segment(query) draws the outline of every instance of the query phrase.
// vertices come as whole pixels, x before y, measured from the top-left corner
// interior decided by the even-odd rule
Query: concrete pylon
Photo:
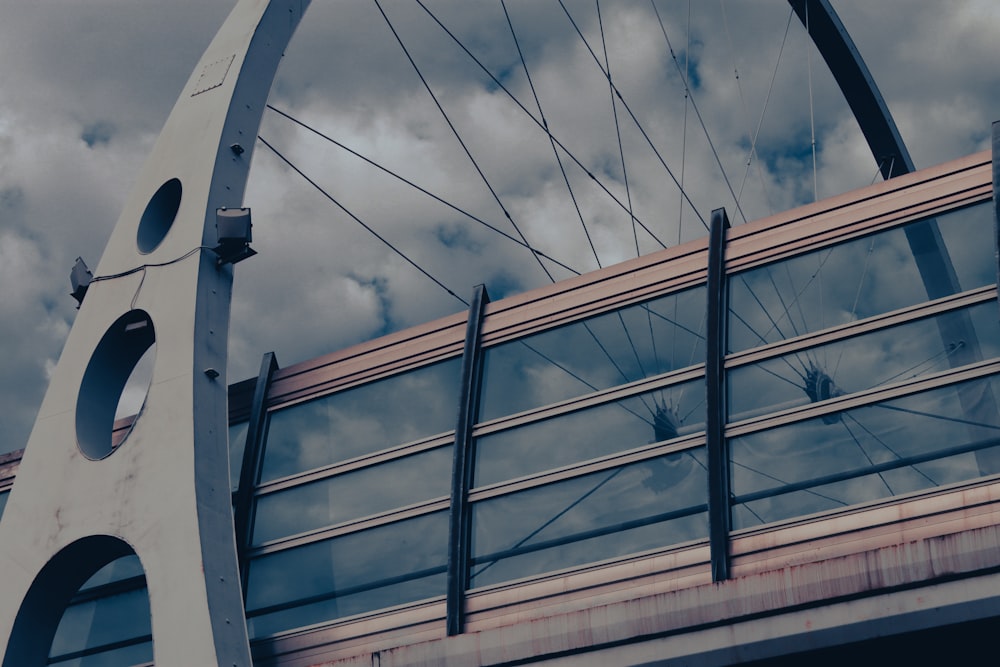
[[[228,478],[226,357],[233,266],[217,262],[216,210],[240,207],[262,111],[278,62],[309,0],[240,0],[212,42],[180,96],[125,205],[67,341],[35,423],[0,526],[0,655],[3,667],[45,666],[53,635],[69,598],[101,566],[134,550],[145,570],[149,593],[155,661],[159,667],[251,666],[239,581]],[[155,361],[145,403],[125,441],[115,448],[111,441],[117,401],[136,362],[155,341]]]

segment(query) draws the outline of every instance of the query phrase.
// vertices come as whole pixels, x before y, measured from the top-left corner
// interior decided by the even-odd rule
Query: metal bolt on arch
[[[142,563],[148,585],[156,665],[251,665],[238,573],[228,476],[226,362],[233,266],[218,261],[215,224],[218,209],[241,207],[254,141],[270,85],[282,54],[309,1],[305,0],[241,0],[211,43],[182,92],[128,198],[70,334],[35,423],[0,529],[0,655],[3,667],[45,665],[55,632],[67,602],[87,579],[111,561],[134,552]],[[155,361],[145,402],[124,442],[112,441],[117,402],[136,363],[155,342]]]

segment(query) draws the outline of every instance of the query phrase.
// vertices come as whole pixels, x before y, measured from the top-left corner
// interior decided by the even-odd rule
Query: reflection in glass
[[[706,507],[707,483],[704,447],[659,457],[479,502],[473,505],[473,555],[469,586],[481,586],[703,538],[708,534]]]
[[[698,287],[499,345],[484,350],[484,375],[479,420],[485,421],[690,366],[704,361],[705,288]]]
[[[918,222],[795,257],[733,276],[729,281],[729,350],[733,352],[786,339],[927,301],[928,293],[914,257],[914,239],[931,226],[929,221]],[[961,291],[996,282],[992,243],[982,243],[992,237],[991,207],[988,203],[939,216],[936,220]],[[934,299],[954,291],[945,287],[946,280],[935,285]],[[925,243],[917,248],[920,255],[932,252],[933,245]],[[907,238],[907,228],[915,238]]]
[[[80,658],[57,662],[66,665],[75,664],[88,666],[134,664],[152,661],[151,620],[146,588],[142,588],[74,604],[67,608],[60,622],[50,650],[50,656],[54,659],[90,649],[113,645],[112,650]],[[121,662],[127,658],[131,662]]]
[[[102,568],[82,585],[80,591],[87,590],[110,583],[123,581],[130,578],[144,576],[144,571],[137,555],[133,554],[116,559]]]
[[[851,409],[732,439],[730,445],[734,527],[746,527],[972,479],[1000,471],[1000,417],[995,397],[999,395],[996,377],[970,381],[863,407]]]
[[[245,421],[240,423],[230,425],[228,430],[230,483],[231,491],[235,492],[238,489],[244,453],[249,422]]]
[[[452,446],[447,446],[336,476],[260,497],[257,502],[253,539],[255,544],[371,515],[449,494],[451,482]]]
[[[475,454],[474,486],[481,486],[631,449],[703,430],[705,415],[703,380],[696,380],[627,398],[477,438]]]
[[[153,642],[148,640],[143,642],[109,650],[90,655],[63,660],[59,659],[50,659],[49,665],[57,665],[61,667],[116,667],[152,664],[153,658]]]
[[[270,413],[261,481],[267,481],[371,453],[454,429],[458,403],[460,358],[455,358]]]
[[[730,421],[737,421],[764,413],[910,379],[1000,355],[1000,329],[996,315],[996,303],[990,302],[965,310],[938,315],[734,369],[729,375]],[[954,320],[968,322],[962,329],[973,334],[971,342],[958,338],[943,340],[942,332],[956,330]],[[831,382],[824,387],[823,376]]]
[[[284,630],[444,594],[448,535],[448,512],[437,512],[410,519],[258,557],[251,561],[246,602],[251,636],[260,637]]]

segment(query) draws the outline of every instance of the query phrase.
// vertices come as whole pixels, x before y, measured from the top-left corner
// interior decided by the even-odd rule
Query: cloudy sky
[[[827,69],[785,2],[777,0],[656,0],[634,0],[599,3],[579,0],[506,0],[510,26],[500,1],[380,0],[388,22],[374,0],[315,0],[278,73],[271,104],[452,204],[449,208],[272,111],[265,115],[260,134],[341,204],[463,299],[484,282],[495,299],[620,260],[704,235],[701,217],[724,205],[736,224],[873,182],[877,168]],[[22,448],[76,310],[69,295],[68,272],[78,254],[95,268],[131,184],[190,72],[233,4],[233,0],[174,0],[170,3],[117,0],[0,0],[0,363],[0,452]],[[256,257],[236,267],[229,381],[254,375],[262,353],[274,350],[283,366],[461,309],[460,301],[412,268],[258,143],[246,201],[254,212]],[[991,120],[1000,118],[1000,13],[989,0],[833,1],[873,73],[919,168],[987,148]],[[392,24],[461,139],[460,143],[389,28]],[[615,105],[599,63],[607,63],[622,100]],[[543,115],[561,147],[557,155],[536,121]],[[516,240],[521,236],[553,260],[539,261]],[[758,153],[746,167],[753,136]],[[464,45],[496,79],[462,51]],[[469,217],[497,226],[506,237]]]

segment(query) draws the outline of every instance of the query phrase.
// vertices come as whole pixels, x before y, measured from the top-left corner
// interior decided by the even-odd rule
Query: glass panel
[[[230,425],[228,430],[229,450],[229,467],[231,491],[235,492],[238,488],[242,465],[242,461],[246,444],[246,438],[249,422],[241,422],[241,423]]]
[[[696,380],[578,411],[478,438],[476,444],[474,486],[481,486],[623,451],[703,430],[705,415],[704,380]]]
[[[124,580],[130,578],[145,575],[139,557],[135,554],[119,558],[100,569],[81,587],[81,591],[110,583]]]
[[[699,287],[506,343],[484,350],[484,377],[479,419],[483,421],[508,415],[704,362],[705,287]]]
[[[297,628],[380,609],[427,599],[443,595],[446,587],[446,574],[443,569],[439,572],[426,576],[402,581],[376,589],[345,595],[253,617],[248,619],[248,631],[252,639],[262,638],[293,628]]]
[[[729,350],[736,351],[789,338],[927,301],[928,292],[915,260],[914,247],[923,264],[941,260],[929,240],[935,222],[926,220],[799,256],[733,276],[729,281],[730,299]],[[938,216],[936,220],[961,291],[996,282],[990,203]],[[933,282],[931,299],[955,292],[942,277],[943,269],[925,271]]]
[[[706,508],[707,482],[704,447],[656,458],[480,502],[473,505],[473,565],[471,569],[471,586],[481,586],[706,537],[708,533]]]
[[[251,561],[248,582],[247,606],[251,636],[260,637],[284,630],[444,594],[448,535],[448,512],[439,512],[259,557]]]
[[[447,446],[311,483],[284,491],[263,496],[258,499],[254,530],[254,544],[270,540],[390,510],[433,498],[450,495],[453,447]]]
[[[968,309],[924,319],[735,369],[729,374],[730,400],[730,421],[737,421],[768,412],[904,380],[989,358],[1000,356],[1000,326],[997,321],[995,301]]]
[[[147,590],[143,588],[68,606],[63,615],[50,650],[50,655],[54,657],[111,644],[141,638],[148,639],[151,634],[151,622]],[[84,664],[106,664],[95,660]],[[151,652],[148,659],[152,659]]]
[[[61,667],[117,667],[152,664],[153,658],[153,641],[145,641],[138,644],[107,651],[83,657],[64,660],[53,660],[49,663]]]
[[[7,492],[0,493],[0,517],[2,517],[9,495],[9,491]]]
[[[271,413],[263,463],[262,482],[345,460],[454,429],[457,416],[461,358],[455,358]]]
[[[745,527],[962,481],[1000,472],[1000,421],[997,404],[1000,388],[995,377],[971,381],[881,403],[827,415],[733,439],[729,442],[734,503],[734,527]]]

